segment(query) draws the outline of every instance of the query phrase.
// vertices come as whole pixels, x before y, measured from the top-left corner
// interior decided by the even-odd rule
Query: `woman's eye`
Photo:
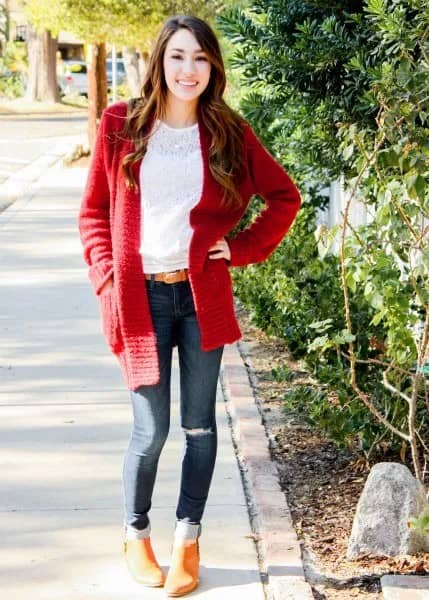
[[[209,60],[206,57],[202,56],[196,58],[197,61],[202,61],[206,62]],[[181,60],[183,57],[180,55],[171,55],[171,58],[174,59]]]

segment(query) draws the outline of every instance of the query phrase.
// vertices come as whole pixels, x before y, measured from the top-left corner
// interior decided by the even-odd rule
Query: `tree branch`
[[[390,370],[394,370],[400,373],[410,377],[414,376],[414,373],[410,371],[397,366],[387,362],[376,359],[371,358],[365,359],[361,359],[355,358],[355,362],[359,364],[376,364],[387,368]],[[350,360],[350,356],[342,350],[341,355],[349,360]]]
[[[382,375],[382,380],[383,384],[389,391],[405,400],[410,407],[411,404],[411,398],[408,396],[403,392],[402,392],[390,383],[387,378],[387,371],[384,371]]]

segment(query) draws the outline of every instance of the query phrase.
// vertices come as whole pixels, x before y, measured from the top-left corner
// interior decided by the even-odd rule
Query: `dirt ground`
[[[273,459],[277,465],[280,483],[287,499],[298,536],[304,549],[304,562],[309,571],[324,575],[324,584],[313,585],[313,592],[316,599],[343,600],[354,598],[373,600],[382,598],[379,576],[388,573],[429,575],[429,553],[424,553],[414,556],[407,555],[395,558],[366,556],[354,561],[346,560],[347,547],[357,503],[369,472],[369,467],[357,451],[340,449],[321,432],[307,425],[301,416],[282,410],[282,399],[287,387],[309,383],[308,377],[290,357],[283,340],[268,336],[251,324],[245,310],[239,306],[237,310],[243,335],[243,352],[248,359],[250,375],[265,425]],[[294,372],[292,382],[279,382],[272,379],[271,370],[285,364]]]

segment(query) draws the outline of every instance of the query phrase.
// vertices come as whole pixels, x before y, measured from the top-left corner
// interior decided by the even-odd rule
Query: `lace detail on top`
[[[200,150],[200,145],[198,131],[198,123],[188,127],[182,128],[173,128],[158,120],[154,123],[154,129],[149,141],[148,152],[158,152],[164,154],[175,155],[180,154],[185,155]]]
[[[141,249],[146,273],[172,270],[188,266],[188,250],[192,232],[189,222],[189,213],[192,207],[197,204],[201,196],[203,180],[203,167],[198,124],[185,128],[175,129],[158,120],[154,126],[154,130],[149,140],[146,154],[141,164],[140,175],[142,202],[142,245]]]

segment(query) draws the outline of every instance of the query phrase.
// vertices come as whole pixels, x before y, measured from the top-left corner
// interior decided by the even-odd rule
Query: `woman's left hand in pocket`
[[[231,255],[229,246],[225,238],[221,238],[220,240],[216,241],[214,245],[209,248],[209,259],[219,259],[223,258],[229,261],[231,259]]]

